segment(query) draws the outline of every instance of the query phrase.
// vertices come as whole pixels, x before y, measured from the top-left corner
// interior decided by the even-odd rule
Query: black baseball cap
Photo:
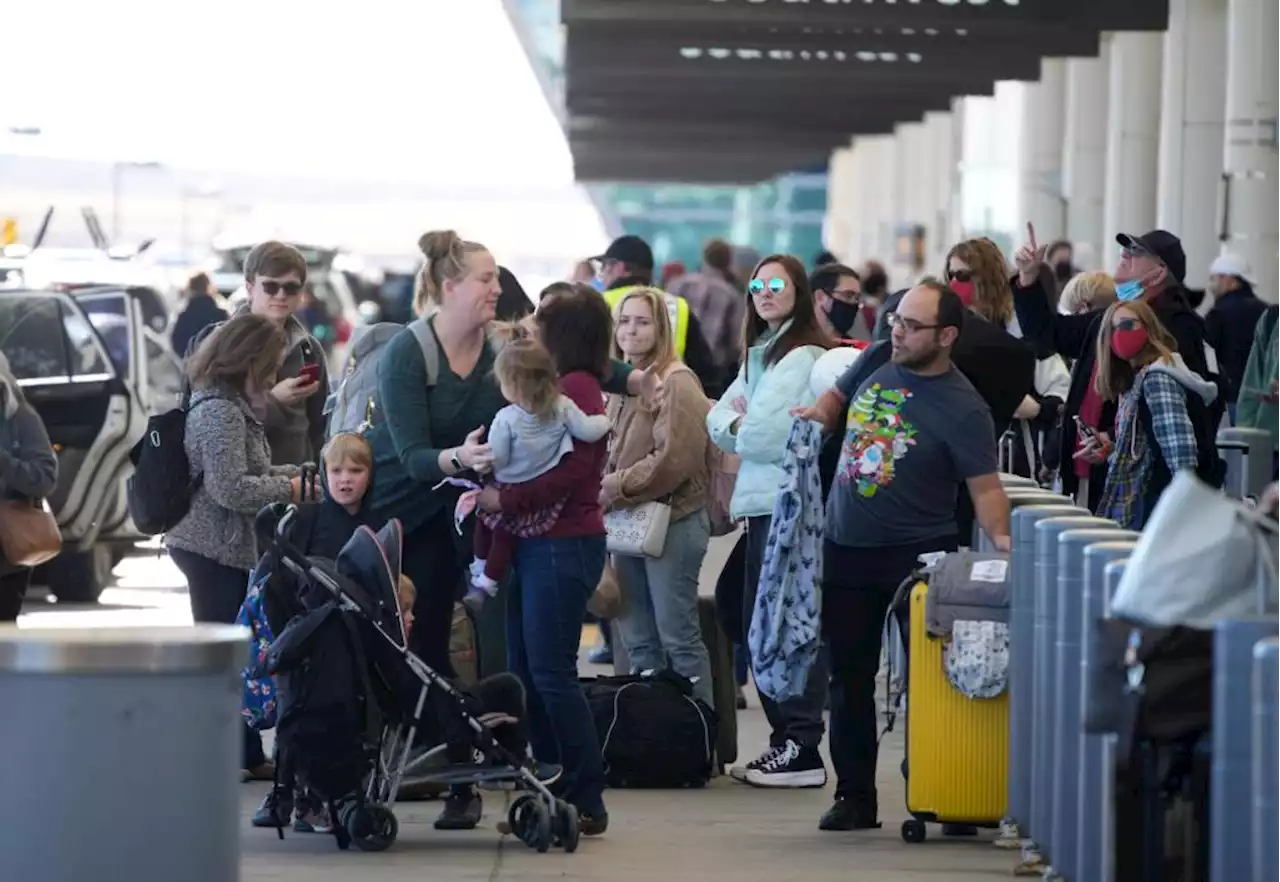
[[[617,261],[639,269],[653,270],[654,266],[654,260],[651,248],[641,237],[633,235],[625,235],[615,239],[609,246],[604,254],[591,258],[595,261]]]
[[[1168,269],[1170,273],[1180,285],[1184,282],[1186,267],[1186,257],[1180,238],[1167,231],[1157,229],[1139,236],[1123,233],[1117,235],[1116,240],[1123,248],[1145,251],[1160,260]]]

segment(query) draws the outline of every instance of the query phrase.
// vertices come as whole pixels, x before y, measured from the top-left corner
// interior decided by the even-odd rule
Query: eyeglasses
[[[917,320],[902,316],[896,312],[887,314],[886,320],[890,328],[897,328],[901,327],[906,333],[913,333],[922,330],[930,330],[944,327],[939,324],[926,324],[922,323]]]
[[[1113,331],[1117,330],[1122,331],[1132,331],[1140,328],[1144,325],[1140,319],[1130,317],[1118,318],[1112,322],[1112,327]]]
[[[760,279],[753,279],[749,281],[747,288],[749,293],[757,296],[763,294],[767,286],[769,292],[774,295],[780,295],[785,291],[786,283],[783,279],[775,277],[767,281]]]
[[[861,292],[857,290],[841,289],[837,289],[830,292],[830,296],[836,299],[851,303],[858,303],[861,298]]]
[[[948,271],[948,281],[969,282],[973,280],[973,271],[968,269],[962,269],[960,270]]]
[[[288,297],[293,297],[299,295],[303,289],[303,284],[295,281],[283,282],[271,279],[265,279],[260,282],[263,291],[269,296],[274,297],[282,291]]]

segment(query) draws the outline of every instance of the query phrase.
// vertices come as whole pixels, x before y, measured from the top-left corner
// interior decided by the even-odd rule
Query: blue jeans
[[[598,734],[578,677],[577,659],[586,604],[599,582],[605,562],[605,536],[521,539],[517,546],[512,583],[507,591],[507,633],[509,669],[525,683],[531,747],[540,760],[559,763],[565,768],[562,782],[566,799],[587,815],[598,816],[604,812],[604,773]]]
[[[625,602],[618,620],[620,635],[627,651],[632,673],[665,668],[669,665],[678,674],[695,682],[693,693],[709,706],[715,707],[710,658],[700,630],[698,614],[698,581],[710,534],[709,518],[703,508],[670,524],[661,558],[651,558],[614,555],[614,562]]]

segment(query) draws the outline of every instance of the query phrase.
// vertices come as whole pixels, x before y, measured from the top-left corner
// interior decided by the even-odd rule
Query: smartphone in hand
[[[313,384],[319,381],[320,367],[319,363],[307,363],[303,365],[298,374],[298,378],[305,381],[308,385]]]
[[[1090,426],[1082,421],[1078,414],[1074,418],[1080,438],[1082,442],[1097,439],[1097,431]]]

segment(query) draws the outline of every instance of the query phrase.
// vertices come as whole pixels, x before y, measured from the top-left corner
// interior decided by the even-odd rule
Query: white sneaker
[[[748,771],[760,767],[772,758],[775,754],[784,749],[782,746],[778,746],[770,745],[762,754],[755,759],[745,764],[740,764],[732,766],[729,770],[730,777],[739,781],[746,781]]]
[[[749,785],[765,788],[821,788],[827,784],[827,775],[821,756],[815,748],[802,746],[790,738],[783,747],[757,768],[749,769],[745,780]]]

